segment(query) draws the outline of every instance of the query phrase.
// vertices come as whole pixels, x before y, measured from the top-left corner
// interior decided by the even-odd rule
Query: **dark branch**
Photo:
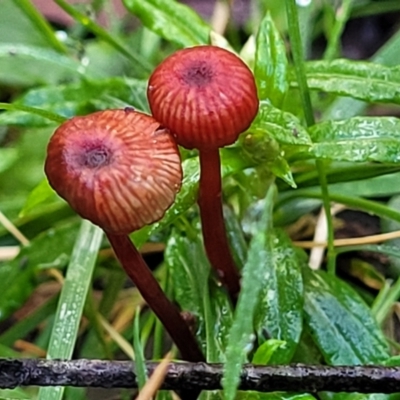
[[[266,392],[273,391],[312,392],[323,391],[342,392],[389,393],[400,392],[400,368],[394,367],[364,366],[338,367],[298,365],[288,366],[272,366],[268,367],[245,365],[242,371],[240,389]],[[13,388],[19,386],[65,386],[119,388],[133,388],[137,386],[133,363],[126,361],[79,360],[69,361],[25,359],[0,359],[0,388]],[[220,389],[223,370],[222,364],[188,363],[171,363],[163,385],[163,389],[182,390],[209,390]],[[148,362],[147,367],[150,374],[157,367],[158,363]]]

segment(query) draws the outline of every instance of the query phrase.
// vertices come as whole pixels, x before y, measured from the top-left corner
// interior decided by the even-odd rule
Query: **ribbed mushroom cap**
[[[156,68],[150,78],[147,94],[151,110],[154,118],[170,129],[179,144],[187,148],[203,149],[221,147],[231,144],[236,141],[239,135],[248,128],[257,114],[259,102],[254,77],[251,71],[241,59],[229,51],[213,46],[198,46],[178,51],[167,58]]]
[[[126,234],[160,219],[174,200],[181,186],[182,174],[180,157],[174,140],[167,129],[161,128],[159,123],[149,116],[129,109],[100,111],[83,117],[75,117],[62,124],[55,132],[48,145],[45,171],[51,186],[79,214],[110,233],[119,234]]]

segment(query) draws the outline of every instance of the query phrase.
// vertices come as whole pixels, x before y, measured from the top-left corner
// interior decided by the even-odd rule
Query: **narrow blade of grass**
[[[242,287],[238,301],[233,323],[230,330],[226,355],[226,361],[224,367],[224,375],[222,383],[226,400],[233,400],[236,395],[237,387],[239,383],[241,369],[246,360],[247,353],[252,349],[254,338],[255,340],[253,325],[254,316],[259,300],[259,295],[264,284],[265,267],[266,263],[272,262],[272,213],[274,193],[274,187],[271,186],[265,198],[264,210],[253,237],[250,243],[247,261],[243,269],[242,282]]]
[[[86,15],[80,12],[75,8],[63,0],[54,0],[55,4],[56,3],[75,20],[80,23],[93,33],[98,37],[109,44],[115,49],[126,57],[136,65],[140,66],[145,72],[150,72],[152,68],[150,64],[145,59],[140,56],[136,54],[128,48],[118,39],[109,33],[103,28],[99,25],[93,21]]]
[[[72,355],[77,337],[78,329],[88,291],[90,284],[95,263],[100,246],[102,237],[102,231],[87,221],[83,221],[74,247],[59,301],[48,348],[47,359],[70,359]],[[65,387],[42,387],[39,391],[38,400],[62,400]]]
[[[134,367],[136,371],[138,382],[139,390],[142,390],[146,383],[147,379],[147,375],[143,350],[143,346],[140,337],[140,309],[138,306],[135,313],[133,329],[133,344],[136,362]]]
[[[66,121],[66,118],[60,115],[41,109],[34,107],[27,106],[19,104],[0,103],[0,110],[21,111],[35,115],[37,115],[46,119],[60,124]]]
[[[33,4],[30,0],[14,0],[14,4],[21,9],[21,10],[37,28],[38,32],[42,34],[46,39],[50,46],[55,50],[62,53],[67,54],[68,52],[66,48],[57,38],[51,26]]]

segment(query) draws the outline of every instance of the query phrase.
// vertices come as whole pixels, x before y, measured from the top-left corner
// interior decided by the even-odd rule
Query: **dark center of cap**
[[[90,146],[88,146],[84,149],[80,153],[75,159],[79,165],[92,169],[99,168],[110,164],[112,160],[112,152],[108,147],[103,144],[93,144]]]
[[[206,62],[197,62],[188,68],[183,74],[183,78],[184,82],[190,85],[200,86],[204,86],[210,83],[212,79],[213,75],[213,71],[210,65]]]

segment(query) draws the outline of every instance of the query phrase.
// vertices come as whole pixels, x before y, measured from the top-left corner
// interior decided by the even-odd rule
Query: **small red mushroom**
[[[230,251],[224,224],[221,199],[221,181],[219,148],[234,143],[240,134],[248,128],[257,114],[259,103],[256,86],[253,74],[243,61],[231,52],[215,46],[198,46],[178,51],[163,61],[154,71],[150,78],[147,91],[149,103],[154,118],[171,131],[179,145],[189,149],[195,148],[199,150],[200,174],[199,204],[205,248],[211,264],[227,287],[232,299],[236,298],[240,289],[239,275]]]
[[[45,172],[52,188],[81,216],[99,226],[104,230],[115,252],[123,267],[149,305],[164,325],[186,360],[203,362],[204,358],[191,332],[176,308],[165,295],[141,256],[130,240],[128,234],[133,231],[160,219],[172,203],[181,186],[182,174],[179,152],[175,143],[169,132],[150,116],[129,109],[100,111],[83,117],[75,117],[62,124],[55,132],[48,145]]]

